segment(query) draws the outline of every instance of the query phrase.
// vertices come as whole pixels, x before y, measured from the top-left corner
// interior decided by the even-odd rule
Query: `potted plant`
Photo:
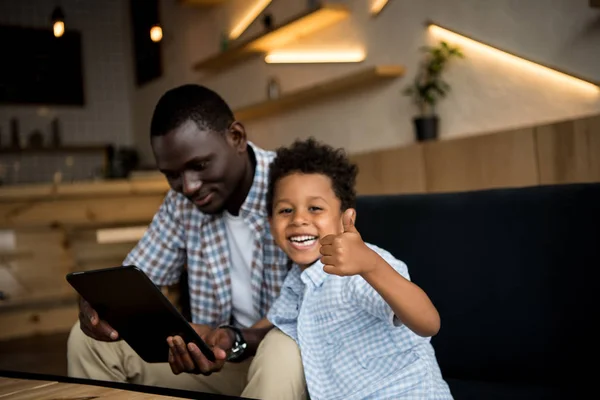
[[[427,46],[423,48],[425,55],[419,70],[412,84],[405,89],[404,94],[412,97],[413,101],[420,111],[420,115],[413,119],[417,140],[422,141],[436,139],[438,135],[438,124],[439,119],[436,113],[436,105],[441,98],[445,97],[451,86],[442,79],[442,75],[449,61],[454,57],[463,58],[465,57],[459,48],[448,45],[449,44],[443,41],[438,45],[433,47]]]

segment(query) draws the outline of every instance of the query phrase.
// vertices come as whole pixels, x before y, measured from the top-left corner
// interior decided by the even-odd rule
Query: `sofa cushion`
[[[579,361],[597,353],[591,320],[598,312],[595,291],[598,286],[598,270],[600,266],[600,184],[576,184],[441,194],[373,196],[360,196],[357,203],[357,227],[364,240],[385,248],[408,265],[412,280],[426,291],[441,313],[441,331],[432,340],[444,377],[467,380],[524,382],[545,384],[555,379],[578,381],[588,371]]]
[[[527,384],[511,384],[492,382],[469,381],[465,380],[448,379],[448,383],[452,394],[455,399],[466,400],[508,400],[563,400],[571,397],[572,393],[567,390],[552,386],[535,385]]]

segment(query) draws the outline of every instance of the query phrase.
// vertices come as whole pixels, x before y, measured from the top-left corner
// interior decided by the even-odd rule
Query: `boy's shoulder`
[[[405,277],[405,278],[410,279],[407,265],[401,260],[397,258],[390,252],[376,245],[371,243],[365,242],[368,247],[374,251],[381,257],[393,268],[399,273]]]
[[[379,255],[385,259],[395,260],[401,262],[403,262],[402,261],[396,258],[391,252],[376,245],[372,243],[366,242],[365,241],[365,245],[374,251]]]

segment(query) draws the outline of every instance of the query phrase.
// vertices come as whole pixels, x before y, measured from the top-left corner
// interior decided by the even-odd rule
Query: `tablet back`
[[[162,293],[158,287],[138,268],[134,266],[122,266],[113,268],[69,273],[66,277],[68,282],[98,313],[101,319],[106,320],[145,362],[168,362],[168,356],[169,348],[166,340],[168,336],[180,335],[186,343],[194,342],[209,359],[214,361],[214,356],[211,350],[202,340],[185,319]]]

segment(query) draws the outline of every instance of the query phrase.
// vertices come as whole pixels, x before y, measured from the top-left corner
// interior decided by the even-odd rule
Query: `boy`
[[[429,338],[439,331],[440,320],[437,310],[423,291],[410,281],[406,265],[384,250],[364,242],[354,225],[355,183],[357,168],[348,161],[344,152],[310,139],[295,142],[291,147],[278,149],[277,156],[271,164],[267,202],[271,232],[276,243],[295,263],[285,280],[278,299],[268,313],[268,318],[276,327],[295,340],[300,348],[309,394],[312,399],[451,399],[452,395],[440,372]]]

